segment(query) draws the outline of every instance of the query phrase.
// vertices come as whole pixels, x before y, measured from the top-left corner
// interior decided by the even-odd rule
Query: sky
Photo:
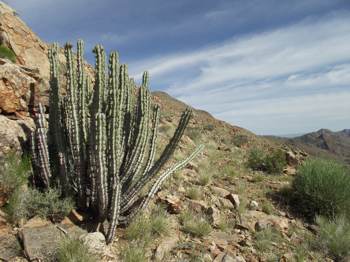
[[[14,8],[22,19],[45,41],[63,43],[67,41],[74,42],[78,39],[82,39],[86,42],[87,58],[92,63],[93,58],[90,52],[95,44],[102,43],[107,51],[116,50],[120,53],[121,61],[128,64],[130,75],[139,80],[143,71],[148,70],[151,77],[151,89],[164,91],[196,108],[206,110],[216,117],[232,124],[246,128],[258,134],[271,135],[301,134],[324,128],[335,130],[350,128],[350,0],[344,0],[202,0],[68,0],[6,0],[5,2]]]

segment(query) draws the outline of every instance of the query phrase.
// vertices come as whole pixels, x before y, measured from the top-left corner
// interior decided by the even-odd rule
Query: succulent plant
[[[114,52],[110,54],[108,65],[108,74],[106,68],[106,55],[102,46],[98,45],[93,49],[96,59],[94,88],[89,87],[91,82],[85,71],[83,56],[84,48],[84,43],[80,39],[77,44],[77,54],[75,55],[70,44],[66,44],[64,48],[66,60],[66,96],[59,95],[61,90],[58,73],[58,47],[55,43],[49,50],[50,70],[50,87],[48,140],[46,136],[43,107],[39,111],[36,118],[37,128],[34,134],[33,150],[35,169],[35,173],[45,187],[55,186],[61,188],[64,195],[74,196],[79,208],[91,211],[102,225],[106,226],[104,230],[108,243],[112,242],[119,224],[126,224],[142,210],[147,206],[164,181],[176,171],[182,168],[202,150],[203,146],[198,146],[188,157],[165,170],[165,165],[173,154],[191,118],[192,110],[188,108],[183,112],[174,134],[157,160],[155,160],[156,144],[160,112],[160,107],[152,102],[152,98],[149,88],[149,77],[147,72],[144,73],[141,86],[137,87],[134,81],[129,77],[127,66],[119,63],[118,53]],[[148,183],[152,183],[146,196],[140,194],[142,190]]]

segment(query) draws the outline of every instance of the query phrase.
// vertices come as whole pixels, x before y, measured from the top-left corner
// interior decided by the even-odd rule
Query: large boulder
[[[4,157],[7,153],[14,152],[21,153],[29,150],[29,139],[30,133],[34,127],[34,123],[32,119],[27,117],[23,119],[13,120],[3,115],[0,115],[0,159]]]

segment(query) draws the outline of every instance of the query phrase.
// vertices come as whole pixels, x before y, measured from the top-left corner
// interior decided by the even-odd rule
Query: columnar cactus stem
[[[94,88],[90,93],[90,81],[86,75],[84,68],[83,55],[84,46],[82,41],[78,41],[76,61],[73,54],[72,45],[66,44],[65,51],[67,70],[67,95],[60,99],[59,90],[57,53],[58,47],[54,46],[49,50],[50,66],[50,82],[51,86],[50,99],[50,123],[49,127],[50,141],[50,155],[58,166],[63,166],[69,171],[67,176],[61,171],[58,176],[65,176],[69,180],[65,185],[71,188],[65,192],[77,192],[74,196],[80,208],[89,210],[100,223],[108,222],[106,237],[108,243],[113,241],[118,225],[129,223],[133,217],[146,208],[152,198],[159,189],[164,181],[176,171],[182,168],[202,150],[202,146],[198,147],[190,156],[164,171],[157,179],[156,175],[161,171],[176,149],[192,114],[190,108],[184,111],[174,134],[158,160],[154,161],[156,150],[156,144],[159,121],[160,109],[158,105],[153,105],[149,88],[149,76],[147,72],[144,73],[141,86],[137,88],[134,80],[128,77],[127,65],[120,65],[117,52],[112,52],[109,58],[108,79],[106,75],[106,56],[102,45],[97,45],[93,51],[96,57]],[[58,172],[55,163],[49,168],[49,157],[46,142],[46,130],[44,126],[43,108],[41,107],[36,121],[37,127],[35,134],[34,154],[35,172],[46,187],[50,185],[51,172]],[[141,193],[143,188],[150,182],[154,184],[144,197]]]

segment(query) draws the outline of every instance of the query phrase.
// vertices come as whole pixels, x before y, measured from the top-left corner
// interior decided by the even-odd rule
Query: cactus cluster
[[[37,128],[33,136],[33,156],[35,173],[44,187],[56,186],[62,189],[62,194],[75,197],[78,207],[92,212],[102,227],[108,243],[112,242],[119,224],[127,224],[139,212],[146,207],[165,180],[176,171],[182,168],[202,150],[203,146],[197,147],[192,154],[185,159],[165,170],[165,165],[173,154],[189,122],[192,112],[189,108],[183,112],[175,132],[158,159],[155,160],[157,136],[160,112],[159,106],[153,103],[149,89],[149,77],[147,72],[144,73],[141,86],[137,87],[134,81],[128,75],[127,66],[119,63],[118,53],[114,52],[110,54],[107,70],[105,50],[98,44],[94,49],[96,60],[94,86],[90,87],[91,80],[86,75],[83,59],[84,45],[82,41],[78,41],[75,55],[70,44],[66,44],[64,48],[66,60],[66,94],[62,97],[59,79],[58,46],[53,44],[49,50],[50,72],[49,123],[47,132],[45,126],[44,112],[41,106],[36,118]],[[140,193],[149,182],[151,184],[146,195]]]

